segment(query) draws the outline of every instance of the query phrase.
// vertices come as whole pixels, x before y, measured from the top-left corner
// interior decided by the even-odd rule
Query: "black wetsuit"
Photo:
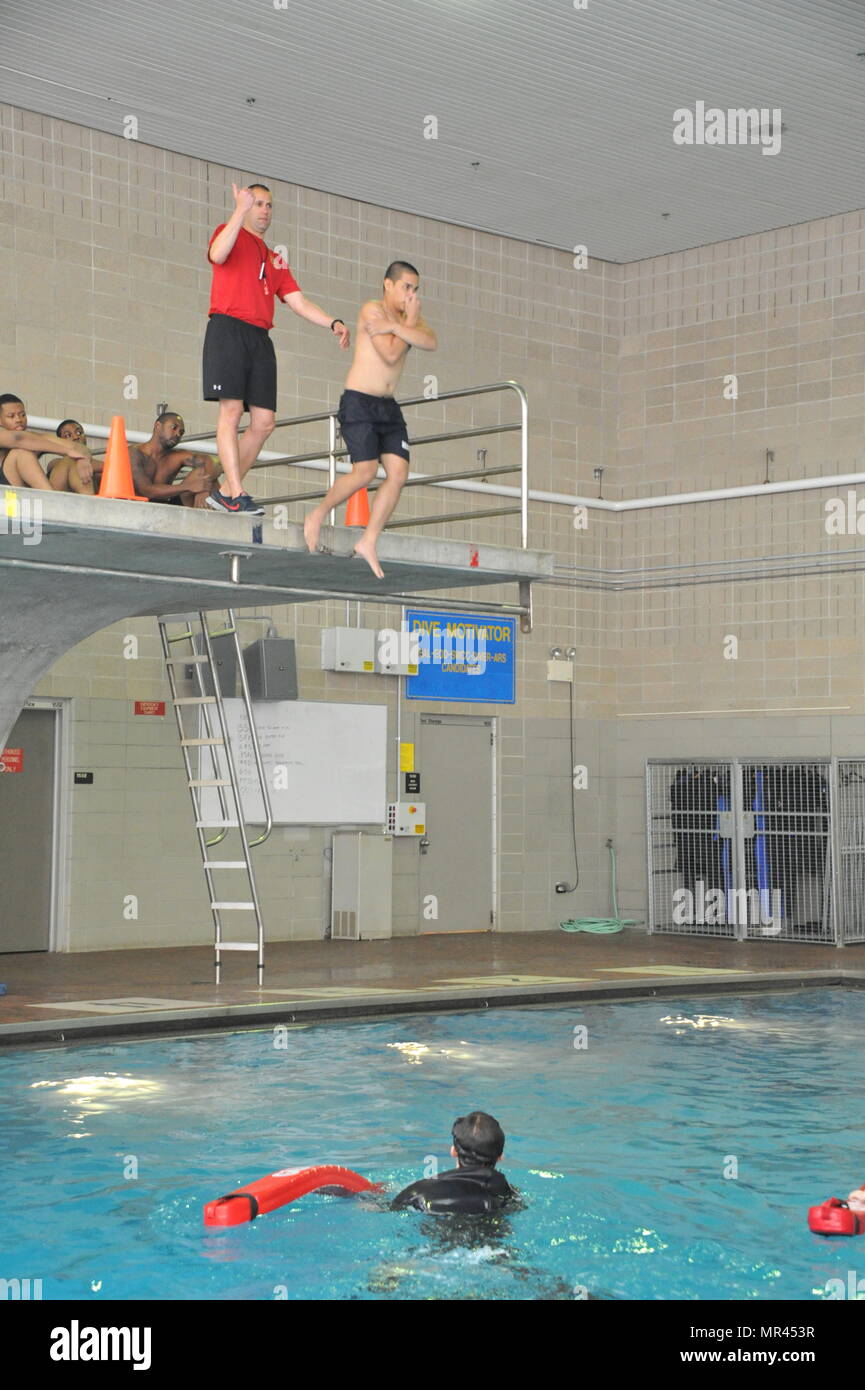
[[[391,1203],[391,1210],[411,1208],[424,1212],[472,1215],[499,1211],[517,1197],[503,1174],[491,1166],[462,1166],[443,1173],[435,1178],[420,1180],[410,1185],[397,1195]]]

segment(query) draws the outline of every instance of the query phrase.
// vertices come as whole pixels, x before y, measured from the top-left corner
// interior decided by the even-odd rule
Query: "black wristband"
[[[344,322],[341,318],[334,318],[330,325],[330,331],[332,331],[335,324],[340,323],[344,327],[346,326]]]

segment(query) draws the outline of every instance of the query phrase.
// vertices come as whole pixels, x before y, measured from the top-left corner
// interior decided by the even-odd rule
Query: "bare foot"
[[[315,552],[318,546],[319,539],[322,522],[322,518],[313,511],[307,515],[304,521],[304,534],[309,552]]]
[[[354,553],[362,558],[366,560],[373,572],[378,578],[383,579],[384,575],[379,563],[374,543],[365,536],[363,536],[354,547]]]

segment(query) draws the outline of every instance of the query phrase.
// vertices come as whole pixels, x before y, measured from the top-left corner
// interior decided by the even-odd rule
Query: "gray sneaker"
[[[241,504],[241,499],[222,494],[219,491],[209,494],[206,500],[206,506],[216,511],[224,510],[233,514],[237,514],[244,510]]]

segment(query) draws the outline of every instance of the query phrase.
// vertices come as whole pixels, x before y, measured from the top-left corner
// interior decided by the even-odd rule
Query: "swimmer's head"
[[[455,1121],[452,1129],[453,1145],[452,1151],[460,1166],[495,1166],[504,1151],[505,1135],[497,1121],[487,1113],[475,1111]]]
[[[390,263],[384,274],[384,298],[389,307],[401,311],[405,310],[408,297],[417,293],[420,277],[416,268],[408,262],[397,260]]]

